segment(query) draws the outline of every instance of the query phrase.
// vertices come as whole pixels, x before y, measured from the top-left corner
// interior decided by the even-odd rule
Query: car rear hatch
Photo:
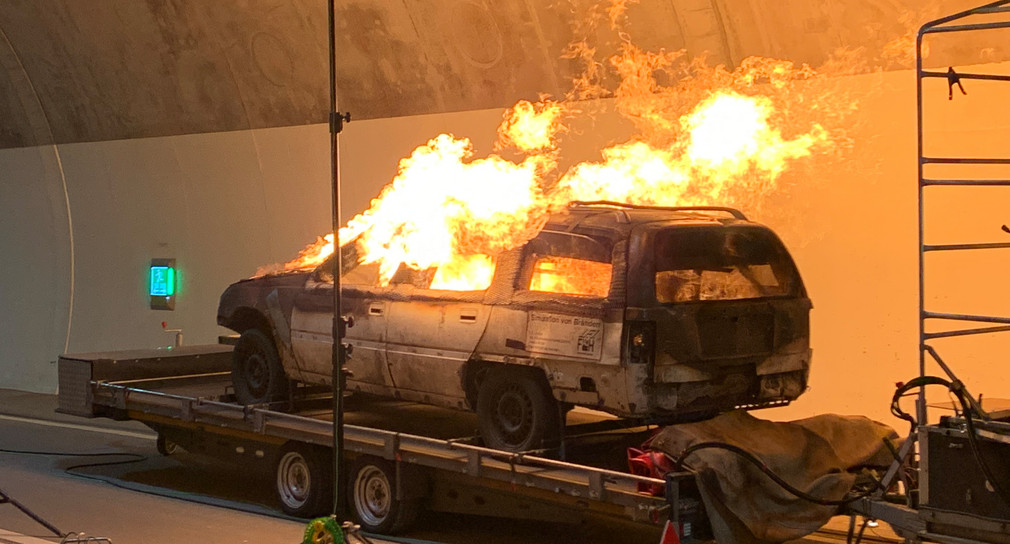
[[[634,236],[629,252],[628,355],[649,358],[654,365],[653,376],[654,384],[718,381],[737,375],[741,390],[737,402],[744,403],[752,394],[754,378],[758,374],[804,369],[809,361],[809,311],[811,306],[794,263],[780,240],[767,228],[748,222],[697,221],[689,224],[645,224]]]

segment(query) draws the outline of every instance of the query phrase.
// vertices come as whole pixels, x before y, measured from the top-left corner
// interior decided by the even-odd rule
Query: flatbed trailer
[[[348,473],[348,503],[365,529],[385,534],[406,530],[422,505],[431,510],[502,516],[515,519],[580,520],[589,515],[660,529],[670,520],[684,543],[705,535],[707,525],[692,473],[678,473],[659,479],[626,473],[614,468],[614,454],[625,450],[602,433],[595,433],[586,451],[611,453],[606,463],[573,449],[568,461],[480,447],[467,437],[452,436],[466,427],[470,414],[405,403],[393,407],[376,400],[390,416],[384,420],[371,409],[349,412],[344,429],[345,462]],[[231,345],[205,345],[165,349],[64,355],[59,358],[58,412],[91,418],[96,417],[140,421],[158,433],[158,450],[168,454],[176,444],[194,453],[208,453],[240,463],[272,463],[277,477],[277,493],[283,511],[302,518],[327,513],[333,499],[333,424],[327,398],[297,394],[282,406],[243,406],[235,403],[230,389]],[[652,494],[643,489],[664,489],[665,497]],[[586,424],[599,428],[606,421]],[[367,424],[354,424],[356,417]]]

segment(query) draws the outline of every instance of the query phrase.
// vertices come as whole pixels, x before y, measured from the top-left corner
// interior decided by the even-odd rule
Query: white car
[[[387,287],[368,282],[361,270],[348,270],[342,278],[342,311],[356,320],[344,340],[353,346],[347,389],[477,412],[482,439],[490,447],[513,451],[540,449],[558,436],[567,407],[584,406],[629,418],[649,418],[658,422],[696,419],[732,409],[788,404],[806,389],[810,363],[809,332],[810,301],[789,253],[773,232],[729,208],[663,208],[601,203],[574,203],[566,213],[555,215],[528,244],[497,256],[493,279],[487,290],[455,291],[429,288],[433,272],[402,267]],[[333,284],[328,261],[313,271],[284,273],[236,282],[222,294],[217,322],[241,334],[235,349],[233,375],[236,398],[246,404],[273,402],[287,395],[289,380],[318,384],[331,383]]]

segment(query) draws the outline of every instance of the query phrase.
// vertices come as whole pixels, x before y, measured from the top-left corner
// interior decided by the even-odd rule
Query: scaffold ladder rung
[[[919,161],[923,164],[958,164],[981,165],[1010,165],[1010,158],[969,158],[947,157],[930,157],[922,156]]]
[[[1001,242],[999,243],[977,243],[955,244],[934,244],[922,246],[922,251],[926,252],[943,251],[970,250],[997,249],[1001,249],[1010,248],[1010,242]]]
[[[923,179],[921,183],[925,186],[1010,186],[1010,179],[977,180],[965,179]]]

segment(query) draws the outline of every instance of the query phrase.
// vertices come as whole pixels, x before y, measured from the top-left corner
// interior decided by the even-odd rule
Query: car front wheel
[[[232,380],[237,401],[244,405],[267,403],[282,399],[287,392],[287,381],[274,341],[261,329],[249,329],[242,333],[235,346],[232,362]]]

